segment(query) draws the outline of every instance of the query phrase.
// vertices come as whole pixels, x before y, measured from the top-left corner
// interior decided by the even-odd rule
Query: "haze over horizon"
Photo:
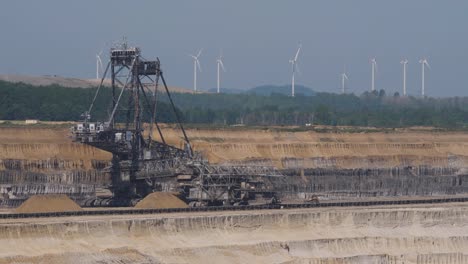
[[[302,74],[296,76],[296,84],[307,86],[317,91],[339,92],[341,74],[345,64],[350,80],[349,91],[359,94],[371,88],[371,67],[369,60],[375,56],[378,63],[376,90],[385,89],[390,95],[397,91],[402,93],[402,68],[400,61],[404,58],[409,59],[407,88],[410,95],[419,95],[421,86],[421,66],[418,61],[426,56],[432,69],[426,71],[426,95],[435,97],[452,96],[468,96],[468,84],[465,80],[468,70],[468,16],[468,2],[459,0],[447,2],[437,1],[373,1],[369,0],[343,1],[336,0],[326,1],[246,1],[224,2],[212,0],[168,2],[142,1],[137,3],[128,1],[89,1],[65,2],[57,0],[43,1],[9,1],[4,3],[0,12],[0,29],[4,36],[0,53],[0,74],[51,75],[84,78],[95,78],[96,54],[104,49],[104,55],[112,43],[126,36],[130,44],[140,46],[145,58],[160,57],[167,80],[171,86],[192,88],[193,68],[192,59],[187,55],[196,53],[198,49],[204,48],[200,60],[203,72],[198,74],[198,87],[205,90],[216,87],[216,57],[222,47],[227,73],[222,74],[222,87],[244,89],[266,84],[279,85],[290,84],[291,67],[288,61],[293,57],[299,42],[303,45],[299,63]]]

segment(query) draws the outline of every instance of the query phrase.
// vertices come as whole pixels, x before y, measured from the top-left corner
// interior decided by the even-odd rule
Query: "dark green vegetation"
[[[224,89],[220,90],[224,93],[231,94],[251,94],[269,96],[273,94],[291,95],[291,86],[289,85],[283,86],[267,85],[258,86],[247,90],[237,89]],[[315,95],[316,92],[309,88],[301,85],[295,85],[295,95],[303,95],[310,96]],[[213,88],[208,90],[208,91],[213,93],[217,92],[217,88]]]
[[[12,83],[0,81],[0,119],[11,120],[38,119],[48,121],[76,121],[81,119],[81,114],[88,110],[94,96],[97,88],[71,88],[61,87],[56,85],[44,86],[39,87],[21,83]],[[109,88],[102,88],[97,98],[92,111],[92,119],[107,121],[106,119],[112,111],[112,90]],[[174,113],[167,103],[159,102],[157,109],[159,114],[158,119],[161,122],[175,122]],[[121,100],[122,105],[127,103],[129,97],[124,94]],[[123,113],[117,113],[117,121],[123,121]],[[144,116],[149,116],[150,109],[145,109]]]
[[[401,97],[397,94],[388,97],[384,91],[372,93],[365,93],[359,96],[351,94],[342,95],[325,93],[318,93],[313,96],[298,95],[294,98],[280,94],[274,94],[267,96],[252,94],[173,94],[173,98],[185,122],[203,124],[225,124],[229,125],[242,123],[248,125],[303,125],[307,124],[388,127],[431,126],[447,128],[464,128],[468,126],[468,97],[443,98],[439,99],[428,98]],[[86,111],[94,95],[96,89],[67,88],[56,86],[36,87],[29,85],[0,82],[0,119],[11,120],[33,119],[66,121],[80,119],[80,114]],[[97,99],[93,113],[93,119],[105,120],[111,108],[110,102],[111,90],[105,87]],[[161,101],[158,105],[158,122],[174,122],[175,118],[165,95],[160,95]],[[122,99],[123,103],[129,100],[127,96]]]

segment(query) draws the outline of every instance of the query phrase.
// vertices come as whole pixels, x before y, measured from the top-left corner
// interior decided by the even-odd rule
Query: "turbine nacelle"
[[[420,63],[424,66],[427,66],[430,70],[431,68],[426,58],[424,58],[420,60],[419,63]]]
[[[198,58],[199,58],[201,54],[203,49],[200,49],[197,54],[196,56],[190,54],[189,56],[193,58],[196,69],[197,67],[199,71],[202,72],[201,66]]]

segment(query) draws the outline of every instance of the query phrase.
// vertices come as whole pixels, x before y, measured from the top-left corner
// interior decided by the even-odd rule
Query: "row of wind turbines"
[[[299,68],[297,63],[298,61],[298,57],[302,48],[300,43],[293,59],[288,60],[292,67],[291,92],[291,96],[294,97],[295,95],[295,77],[296,71],[300,73]],[[423,57],[419,62],[422,68],[421,87],[421,94],[424,98],[425,94],[425,68],[431,69],[427,59]],[[375,91],[375,83],[377,67],[377,61],[375,57],[370,60],[371,68],[371,91]],[[409,61],[405,58],[400,62],[403,66],[403,95],[405,96],[407,95],[407,91],[406,87],[407,65]],[[346,81],[349,81],[349,78],[346,72],[345,68],[343,72],[344,73],[340,74],[341,80],[341,91],[343,94],[346,93]]]
[[[291,96],[295,97],[295,77],[296,73],[301,73],[298,64],[298,60],[302,47],[300,43],[294,57],[289,60],[292,68],[291,89]],[[193,90],[197,92],[197,72],[202,72],[201,65],[199,59],[203,49],[199,49],[197,55],[189,55],[193,60]],[[216,60],[217,66],[217,93],[220,93],[220,71],[226,72],[223,61],[223,55],[222,50]],[[421,83],[421,96],[425,97],[425,68],[430,69],[430,66],[426,58],[422,58],[419,62],[422,68]],[[375,91],[375,85],[377,66],[377,61],[375,57],[370,60],[371,68],[371,91]],[[406,83],[407,73],[407,66],[409,62],[406,58],[399,62],[403,65],[403,96],[407,95]],[[96,79],[100,80],[100,75],[103,70],[103,65],[101,57],[102,51],[96,55]],[[346,94],[346,81],[350,80],[345,68],[342,74],[340,74],[341,80],[341,92]]]
[[[197,54],[198,55],[194,55],[190,54],[189,56],[193,58],[193,75],[194,73],[193,82],[193,87],[194,91],[197,91],[197,71],[202,71],[201,64],[200,66],[199,58],[201,54],[203,49],[200,49]],[[226,71],[223,63],[223,59],[222,50],[216,60],[217,66],[217,93],[220,93],[220,72],[221,68],[225,73]],[[96,80],[100,80],[102,71],[103,73],[103,65],[101,57],[102,53],[102,51],[97,54],[96,55]]]
[[[193,60],[194,68],[193,87],[194,91],[197,91],[197,68],[200,72],[202,71],[201,66],[199,60],[199,58],[201,54],[203,49],[200,49],[195,57],[195,55],[189,55]],[[222,68],[223,72],[226,72],[223,61],[223,58],[222,49],[220,53],[216,60],[217,66],[217,93],[220,93],[220,71]]]
[[[420,63],[422,68],[421,89],[421,96],[425,97],[425,70],[426,66],[430,70],[430,66],[426,58],[422,58],[419,62]],[[403,95],[406,96],[407,94],[406,82],[407,74],[407,66],[409,62],[405,57],[404,59],[400,61],[403,67]],[[371,91],[375,91],[375,74],[377,70],[377,63],[376,58],[373,58],[370,60],[372,73],[371,78]],[[348,77],[345,72],[341,74],[342,78],[342,93],[345,93],[345,79],[349,81]]]

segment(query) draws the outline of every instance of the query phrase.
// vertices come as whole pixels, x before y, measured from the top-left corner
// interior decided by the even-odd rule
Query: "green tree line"
[[[303,125],[307,124],[322,125],[368,126],[385,127],[430,126],[450,128],[463,128],[468,126],[468,97],[432,98],[402,97],[397,94],[387,95],[382,91],[366,92],[360,95],[346,94],[317,93],[311,96],[299,95],[295,97],[278,94],[273,94],[269,96],[252,94],[216,94],[206,93],[194,94],[174,93],[173,97],[178,111],[184,122],[203,124],[223,124],[230,125],[234,124],[257,125]],[[91,88],[66,88],[55,85],[38,87],[20,83],[0,82],[0,119],[12,120],[35,119],[57,121],[80,120],[80,115],[88,109],[96,90]],[[103,88],[96,101],[92,116],[94,120],[104,120],[109,114],[111,110],[111,89]],[[160,93],[157,111],[157,121],[162,122],[176,122],[175,117],[166,95]],[[128,95],[124,95],[122,102],[128,101]],[[145,119],[149,118],[148,111],[144,111]]]

